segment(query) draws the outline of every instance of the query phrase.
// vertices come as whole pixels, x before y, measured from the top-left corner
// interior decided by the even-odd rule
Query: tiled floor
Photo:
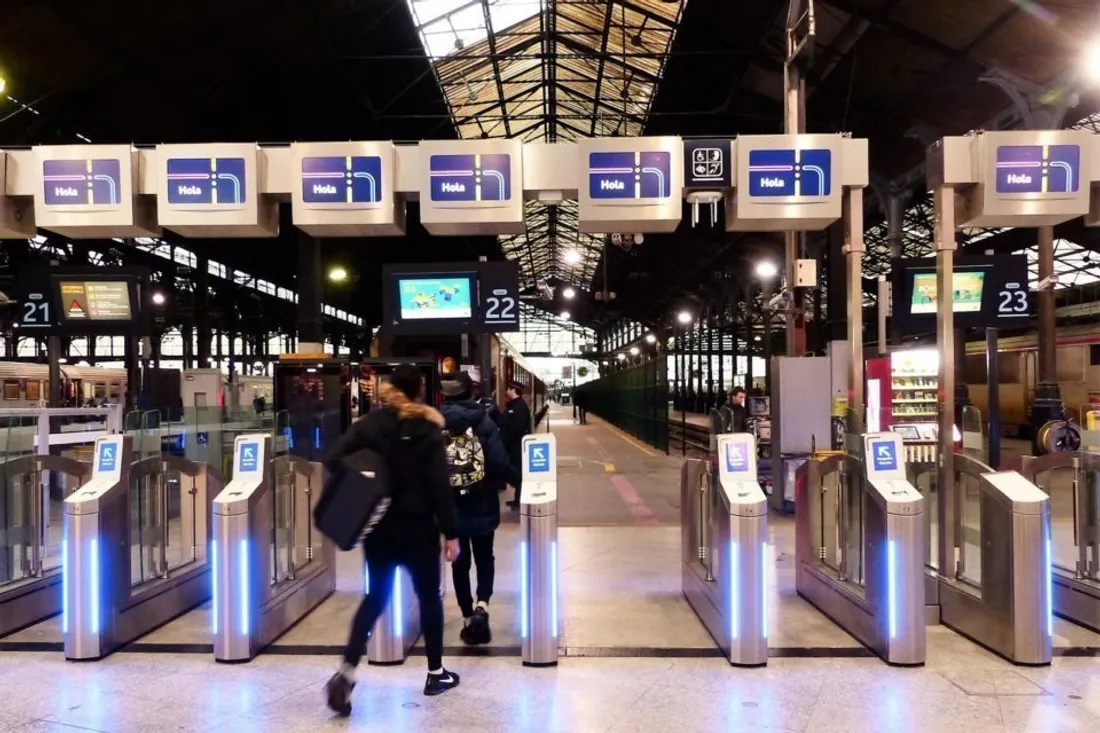
[[[95,664],[67,664],[56,653],[0,656],[0,731],[75,733],[81,729],[122,733],[151,731],[315,731],[326,730],[520,732],[616,733],[630,731],[889,731],[988,733],[995,731],[1094,731],[1100,728],[1100,660],[1059,658],[1051,668],[1015,668],[991,656],[978,664],[946,658],[917,669],[892,669],[875,660],[773,660],[765,669],[739,670],[714,659],[564,659],[556,669],[525,669],[514,659],[460,659],[451,665],[464,676],[461,687],[438,698],[422,697],[423,668],[418,658],[403,666],[362,670],[350,720],[333,719],[324,706],[320,690],[333,668],[332,658],[267,656],[241,666],[218,665],[205,656],[121,654]]]

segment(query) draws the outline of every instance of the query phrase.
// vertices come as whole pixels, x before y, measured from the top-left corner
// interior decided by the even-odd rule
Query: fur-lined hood
[[[433,407],[413,401],[400,390],[385,382],[380,388],[379,397],[382,403],[396,414],[399,420],[423,419],[441,428],[445,423],[443,415]]]

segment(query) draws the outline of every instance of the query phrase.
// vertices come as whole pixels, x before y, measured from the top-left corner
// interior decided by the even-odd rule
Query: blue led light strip
[[[240,588],[241,600],[240,613],[241,633],[245,636],[249,636],[250,620],[250,584],[249,580],[250,564],[248,553],[248,543],[247,539],[241,539],[239,544],[241,557],[240,564]]]
[[[395,637],[400,637],[402,633],[402,615],[403,617],[401,586],[400,568],[396,567],[394,572],[393,585],[393,599],[391,605],[393,612],[393,620],[392,629]]]
[[[211,575],[211,584],[212,588],[211,599],[212,634],[217,635],[218,631],[218,611],[219,607],[218,600],[218,579],[217,570],[218,566],[217,561],[217,544],[216,540],[212,539],[210,549]]]
[[[63,634],[67,634],[69,630],[69,594],[70,572],[68,560],[68,547],[67,538],[62,538],[62,628]]]
[[[897,549],[895,540],[888,541],[887,574],[888,612],[888,629],[890,639],[895,639],[897,634],[897,597],[896,582],[897,578],[896,571],[896,557]]]
[[[1048,526],[1047,530],[1046,545],[1045,568],[1044,568],[1046,592],[1047,610],[1047,624],[1048,636],[1053,637],[1053,616],[1052,587],[1053,583],[1052,572],[1052,553],[1051,546],[1050,527]]]
[[[767,543],[763,542],[761,546],[761,612],[762,636],[766,640],[768,636],[768,618],[767,614],[769,587],[767,570],[768,566],[767,551]]]
[[[552,603],[552,626],[553,638],[557,639],[559,631],[558,616],[558,553],[556,539],[552,543],[552,572],[551,581],[552,595],[551,599]]]
[[[363,575],[364,591],[364,595],[369,595],[370,591],[370,578],[369,567],[364,561]]]
[[[739,556],[739,546],[737,542],[731,542],[730,549],[730,610],[731,640],[739,640],[741,605],[740,597]]]
[[[90,590],[91,598],[90,621],[90,632],[98,635],[100,628],[100,576],[98,538],[93,538],[90,542],[90,575]]]
[[[521,580],[521,638],[526,640],[528,633],[528,576],[527,545],[526,541],[522,541],[520,546]]]

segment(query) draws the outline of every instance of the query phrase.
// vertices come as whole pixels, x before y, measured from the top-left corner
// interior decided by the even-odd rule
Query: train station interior
[[[687,731],[1070,733],[1100,730],[1100,6],[1093,0],[190,0],[87,2],[8,0],[0,13],[0,731],[25,733],[351,730],[605,733]]]

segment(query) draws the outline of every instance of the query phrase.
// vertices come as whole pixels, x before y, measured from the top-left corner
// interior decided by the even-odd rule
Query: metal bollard
[[[552,434],[525,437],[523,447],[523,492],[521,497],[520,582],[521,607],[520,614],[521,657],[524,666],[553,666],[557,664],[560,625],[558,595],[557,489],[556,470],[556,440]]]

